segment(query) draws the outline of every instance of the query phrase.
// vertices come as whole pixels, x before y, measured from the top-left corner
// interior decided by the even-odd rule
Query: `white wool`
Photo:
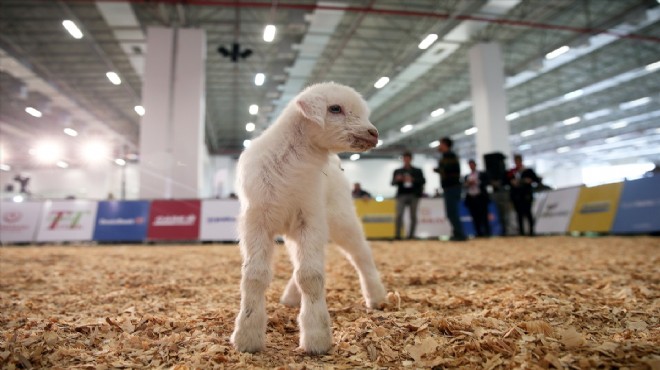
[[[311,86],[299,94],[285,109],[276,122],[251,143],[239,159],[237,173],[237,188],[241,206],[239,221],[240,246],[243,259],[241,290],[241,305],[231,343],[241,352],[254,352],[264,349],[267,318],[265,307],[265,292],[272,278],[271,262],[274,246],[273,240],[276,235],[284,235],[285,243],[294,267],[294,272],[281,299],[282,303],[289,306],[302,306],[298,320],[300,328],[300,347],[308,353],[327,353],[332,347],[331,325],[325,299],[324,276],[325,245],[329,239],[339,245],[358,272],[361,288],[368,307],[377,308],[384,302],[386,292],[381,282],[370,250],[355,212],[349,183],[343,174],[337,153],[346,151],[359,152],[373,148],[377,142],[377,129],[368,121],[369,111],[363,98],[350,87],[332,83],[326,83]]]

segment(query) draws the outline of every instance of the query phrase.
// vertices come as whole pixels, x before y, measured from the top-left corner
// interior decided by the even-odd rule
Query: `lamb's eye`
[[[337,114],[342,113],[342,108],[338,105],[333,105],[329,107],[328,110],[330,113]]]

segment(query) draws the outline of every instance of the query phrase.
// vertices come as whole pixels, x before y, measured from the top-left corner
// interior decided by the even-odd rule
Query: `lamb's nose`
[[[377,129],[370,129],[369,128],[368,133],[375,138],[378,138],[378,133]]]

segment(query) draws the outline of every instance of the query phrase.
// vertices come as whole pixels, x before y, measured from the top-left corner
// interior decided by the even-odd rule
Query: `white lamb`
[[[301,306],[298,322],[300,329],[300,346],[306,353],[317,354],[327,353],[332,347],[331,323],[325,300],[324,275],[325,245],[329,239],[339,245],[358,273],[362,291],[367,307],[378,308],[385,302],[386,294],[355,211],[351,197],[350,185],[341,170],[337,152],[369,150],[378,143],[378,131],[368,120],[369,110],[361,96],[353,88],[333,83],[323,83],[309,87],[298,95],[285,109],[277,121],[255,140],[239,159],[237,173],[237,188],[241,204],[239,223],[240,246],[243,258],[240,309],[231,341],[240,352],[255,352],[264,349],[267,320],[265,305],[265,292],[272,278],[271,261],[274,249],[274,237],[282,234],[294,268],[294,272],[281,298],[281,303],[288,306]]]

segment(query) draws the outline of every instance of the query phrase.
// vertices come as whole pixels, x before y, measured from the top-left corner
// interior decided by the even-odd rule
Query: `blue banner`
[[[146,201],[101,201],[98,205],[96,224],[93,239],[97,241],[127,242],[142,241],[146,239],[149,218],[150,202]]]
[[[461,201],[459,208],[459,213],[463,228],[465,234],[471,236],[475,236],[476,232],[472,220],[472,218],[468,210],[463,201]],[[502,232],[497,210],[494,203],[491,201],[488,206],[488,217],[492,236],[501,235]]]
[[[624,182],[623,189],[619,202],[619,206],[611,232],[617,234],[634,234],[660,231],[660,176],[656,176],[630,181]]]

